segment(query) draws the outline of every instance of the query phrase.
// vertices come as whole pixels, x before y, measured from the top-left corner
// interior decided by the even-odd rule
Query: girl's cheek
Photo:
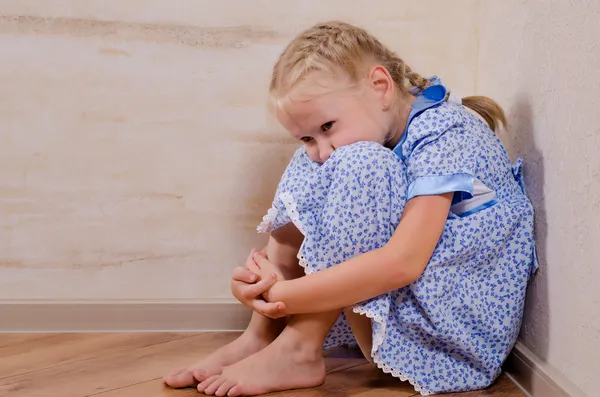
[[[341,147],[347,145],[347,134],[344,134],[344,131],[338,129],[334,131],[329,133],[328,137],[329,137],[330,144],[335,148]]]
[[[350,145],[354,143],[359,142],[361,139],[351,132],[347,131],[339,131],[332,140],[333,146],[337,148],[340,147]]]

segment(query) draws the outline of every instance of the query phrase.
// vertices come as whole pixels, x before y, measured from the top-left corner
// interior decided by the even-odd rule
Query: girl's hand
[[[277,277],[275,273],[271,273],[265,274],[260,271],[260,267],[254,260],[254,255],[257,251],[253,249],[246,261],[246,267],[235,267],[231,282],[231,290],[233,294],[241,303],[263,315],[273,318],[278,318],[286,315],[280,312],[285,309],[285,305],[281,302],[273,303],[265,302],[262,297],[273,285],[277,281]],[[256,273],[263,273],[260,275]]]
[[[253,264],[251,264],[250,270],[261,278],[266,278],[275,274],[278,282],[273,285],[266,291],[262,293],[263,300],[257,300],[253,301],[253,309],[257,312],[269,318],[275,319],[287,316],[286,309],[286,305],[282,302],[273,302],[270,296],[278,296],[271,294],[272,290],[282,286],[282,282],[284,282],[284,278],[279,269],[270,262],[263,253],[254,251],[250,254],[253,256]]]
[[[262,300],[254,300],[252,306],[254,311],[264,316],[272,319],[276,319],[288,316],[285,310],[285,304],[282,302],[273,303]]]

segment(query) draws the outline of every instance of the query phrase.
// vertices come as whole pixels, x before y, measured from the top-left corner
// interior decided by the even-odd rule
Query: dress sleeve
[[[407,176],[409,186],[407,194],[409,201],[412,197],[427,195],[434,195],[455,192],[454,202],[471,199],[474,193],[477,161],[476,156],[477,150],[473,147],[476,143],[471,136],[458,109],[450,106],[441,106],[426,111],[414,120],[407,131],[408,137],[403,150],[406,154]]]

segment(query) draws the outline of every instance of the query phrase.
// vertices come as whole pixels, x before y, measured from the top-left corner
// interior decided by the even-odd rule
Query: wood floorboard
[[[48,339],[36,339],[26,342],[0,348],[0,379],[16,375],[27,373],[61,365],[93,359],[104,355],[133,350],[143,347],[163,343],[171,340],[183,338],[186,334],[166,333],[138,334],[134,333],[123,333],[73,334],[68,333],[57,335]]]
[[[5,378],[0,381],[0,396],[21,397],[53,396],[70,397],[80,397],[96,393],[100,391],[111,390],[160,377],[173,367],[205,355],[214,350],[215,344],[223,344],[225,340],[232,340],[232,336],[201,334],[196,336],[186,337],[123,352],[104,355],[84,361],[59,365],[29,373]]]
[[[171,369],[194,363],[237,337],[240,333],[216,333],[194,334],[168,333],[88,333],[84,334],[0,334],[0,397],[46,397],[50,396],[73,397],[183,397],[200,396],[195,389],[174,390],[164,387],[160,378]],[[338,348],[325,353],[328,375],[324,384],[320,387],[269,394],[269,396],[286,397],[407,397],[417,395],[411,385],[382,372],[366,362],[357,349]],[[452,397],[526,397],[508,377],[503,375],[493,386],[486,390],[448,395]]]
[[[44,339],[57,336],[57,334],[36,333],[24,334],[4,333],[0,333],[0,348],[7,346],[13,346],[22,343],[30,342],[35,340]]]

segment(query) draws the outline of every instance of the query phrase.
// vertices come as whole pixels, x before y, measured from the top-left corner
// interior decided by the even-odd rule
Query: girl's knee
[[[367,190],[387,191],[391,190],[400,191],[406,188],[406,169],[404,163],[389,149],[377,143],[371,142],[359,142],[336,149],[329,160],[322,166],[331,168],[329,173],[333,186],[343,190],[351,189]]]
[[[368,159],[376,159],[384,165],[393,165],[397,166],[402,164],[398,157],[389,149],[378,143],[362,141],[356,143],[338,148],[334,151],[329,160],[330,162],[334,162],[338,165],[356,162],[363,162]]]

